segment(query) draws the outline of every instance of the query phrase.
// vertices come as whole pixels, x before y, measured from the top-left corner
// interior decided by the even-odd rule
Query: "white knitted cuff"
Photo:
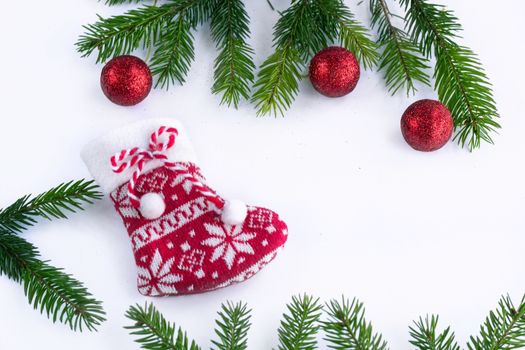
[[[184,161],[197,163],[196,157],[191,143],[181,123],[173,119],[149,119],[137,122],[115,130],[87,144],[81,152],[81,156],[89,171],[97,183],[105,193],[109,193],[121,185],[129,181],[135,168],[129,168],[120,173],[113,172],[110,162],[111,157],[122,150],[137,147],[146,150],[148,149],[150,137],[153,132],[157,131],[160,126],[173,127],[179,131],[174,146],[166,151],[165,153],[171,161]],[[163,165],[160,161],[154,160],[145,164],[143,173]]]

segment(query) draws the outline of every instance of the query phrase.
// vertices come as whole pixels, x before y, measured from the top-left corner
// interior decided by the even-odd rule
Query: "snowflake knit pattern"
[[[130,196],[130,182],[125,182],[110,192],[110,196],[128,231],[138,271],[138,289],[141,294],[149,296],[179,295],[206,292],[246,280],[259,271],[275,257],[286,241],[287,237],[287,226],[276,213],[268,209],[248,205],[245,219],[240,224],[232,225],[224,222],[215,203],[201,193],[217,193],[208,186],[196,163],[169,158],[177,172],[166,166],[159,166],[143,173],[134,180],[132,191],[137,198],[153,193],[160,196],[166,205],[161,216],[154,219],[147,219]]]

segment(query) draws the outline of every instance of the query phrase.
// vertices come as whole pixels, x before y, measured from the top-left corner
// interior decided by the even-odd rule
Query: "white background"
[[[343,98],[329,99],[317,94],[306,80],[301,85],[301,93],[285,118],[256,118],[253,107],[246,102],[237,110],[218,105],[220,98],[210,93],[214,52],[207,25],[196,34],[196,58],[186,84],[167,91],[156,90],[140,105],[130,108],[115,106],[103,96],[99,86],[100,65],[96,65],[94,57],[81,59],[74,46],[82,25],[96,20],[96,13],[107,15],[123,12],[125,7],[109,8],[94,0],[53,0],[49,1],[10,1],[3,4],[0,26],[2,37],[0,100],[0,146],[1,150],[0,207],[6,206],[25,193],[39,193],[65,180],[90,177],[78,154],[85,143],[112,128],[143,118],[172,117],[182,121],[191,135],[205,174],[220,193],[277,210],[287,221],[291,230],[287,247],[262,273],[242,284],[202,295],[156,299],[141,297],[135,287],[135,268],[126,232],[107,198],[68,220],[40,223],[22,235],[40,248],[43,257],[80,279],[98,299],[103,300],[108,319],[96,333],[74,333],[62,324],[54,324],[28,306],[21,286],[1,276],[0,281],[0,349],[139,349],[123,327],[130,323],[123,315],[130,304],[152,301],[170,320],[174,320],[205,348],[210,346],[215,312],[224,300],[247,301],[253,310],[249,349],[266,349],[276,346],[280,316],[292,294],[308,292],[324,299],[356,296],[366,303],[368,317],[395,349],[408,349],[408,325],[421,314],[440,313],[442,324],[452,325],[462,343],[474,332],[501,295],[508,293],[517,301],[525,291],[525,229],[523,81],[524,21],[525,2],[519,1],[438,1],[452,6],[464,25],[464,42],[478,53],[493,83],[503,128],[492,146],[486,144],[472,154],[452,143],[436,153],[419,153],[408,147],[400,135],[399,120],[404,109],[416,99],[437,97],[429,87],[408,99],[401,93],[391,98],[385,89],[381,74],[364,71],[355,92]],[[271,52],[271,28],[278,17],[263,0],[247,1],[257,65]],[[359,6],[353,1],[348,3],[364,23],[369,21],[366,2]],[[281,10],[287,7],[288,1],[274,0],[274,5]]]

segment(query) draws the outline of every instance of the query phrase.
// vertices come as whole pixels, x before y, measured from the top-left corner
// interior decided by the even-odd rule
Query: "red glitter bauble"
[[[360,69],[359,64],[353,53],[341,47],[334,47],[324,48],[314,56],[310,63],[309,72],[310,81],[315,89],[322,94],[329,97],[338,97],[343,96],[353,91],[356,86],[360,76]]]
[[[401,129],[403,136],[408,144],[416,150],[428,152],[436,150],[444,146],[450,140],[454,127],[453,120],[447,107],[438,101],[425,99],[416,102],[409,106],[404,113],[401,119]]]
[[[152,87],[152,76],[149,68],[146,63],[137,57],[128,55],[112,58],[105,66],[102,71],[100,80],[102,89],[105,95],[113,102],[119,105],[126,106],[136,105],[147,97]]]

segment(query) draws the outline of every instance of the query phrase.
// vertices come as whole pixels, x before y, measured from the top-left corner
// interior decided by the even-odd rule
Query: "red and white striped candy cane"
[[[184,168],[169,160],[165,153],[169,149],[175,145],[175,140],[178,133],[176,128],[161,126],[157,131],[151,134],[148,150],[144,150],[138,147],[123,150],[111,157],[110,161],[112,169],[115,173],[120,173],[129,168],[136,167],[128,184],[128,196],[133,207],[140,208],[140,200],[135,191],[136,184],[143,171],[144,165],[151,160],[158,160],[162,161],[164,166],[171,170],[181,174],[188,180],[193,183],[192,189],[197,191],[208,200],[214,204],[220,214],[226,202],[219,196],[210,190]],[[160,139],[164,134],[168,137],[167,142],[161,142]]]

